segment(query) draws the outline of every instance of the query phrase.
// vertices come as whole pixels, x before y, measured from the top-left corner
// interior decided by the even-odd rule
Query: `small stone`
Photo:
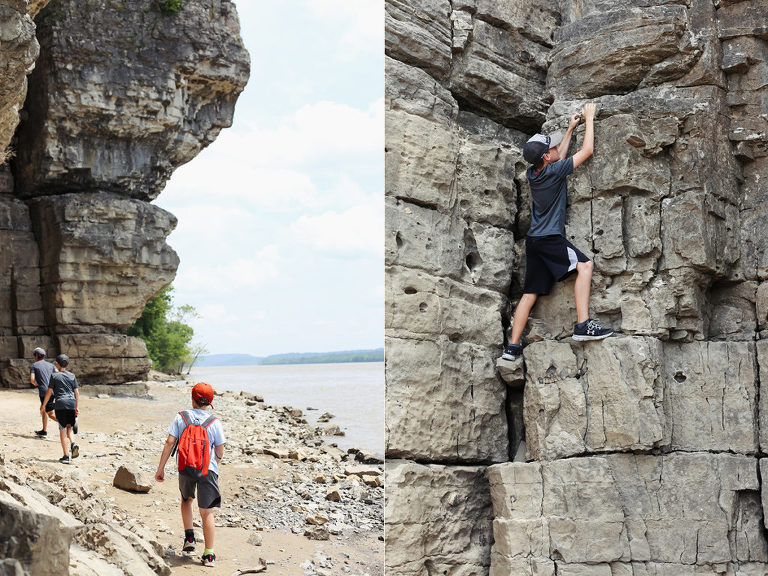
[[[319,526],[315,526],[310,529],[308,529],[304,532],[304,536],[311,540],[316,540],[320,541],[325,540],[329,540],[330,536],[329,531],[325,527]]]
[[[311,525],[321,526],[328,523],[328,517],[322,514],[315,514],[306,518],[306,522]]]
[[[297,449],[291,449],[289,452],[289,458],[293,460],[302,461],[306,460],[307,456],[305,452],[301,450]]]
[[[345,432],[341,430],[338,424],[334,424],[323,428],[323,434],[327,436],[345,436]]]
[[[363,483],[369,486],[374,487],[378,487],[382,485],[382,483],[379,477],[375,476],[363,475],[362,478]]]
[[[338,486],[333,486],[328,489],[325,499],[334,502],[341,502],[341,495]]]
[[[265,448],[263,453],[279,459],[288,459],[290,454],[289,450],[284,448]]]

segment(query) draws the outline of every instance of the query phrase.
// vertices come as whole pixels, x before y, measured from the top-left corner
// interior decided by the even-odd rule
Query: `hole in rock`
[[[679,371],[675,373],[674,378],[678,383],[681,383],[687,380],[687,377],[680,371]]]
[[[423,303],[420,303],[419,308],[420,312],[426,312],[428,306],[425,302],[421,302]]]
[[[398,249],[402,247],[403,245],[403,241],[401,236],[399,232],[396,235],[396,244]]]
[[[417,289],[414,288],[409,286],[409,287],[404,288],[404,293],[410,295],[415,294],[417,293]]]
[[[482,261],[479,257],[479,255],[475,253],[471,253],[466,256],[466,263],[467,267],[470,271],[474,271]]]

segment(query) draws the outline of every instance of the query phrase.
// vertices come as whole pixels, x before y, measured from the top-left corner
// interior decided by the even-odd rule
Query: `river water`
[[[266,403],[272,406],[286,405],[302,409],[306,419],[312,426],[325,426],[336,424],[345,432],[345,436],[329,436],[325,441],[335,443],[343,450],[354,447],[375,452],[382,459],[384,452],[384,362],[367,363],[316,364],[294,365],[215,367],[195,367],[189,377],[195,381],[206,381],[217,390],[245,391],[263,396]],[[327,424],[317,423],[317,419],[325,412],[329,412],[335,416]],[[222,414],[222,419],[226,424],[226,415]]]

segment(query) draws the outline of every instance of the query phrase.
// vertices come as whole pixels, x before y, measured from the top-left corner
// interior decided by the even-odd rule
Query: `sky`
[[[384,9],[382,0],[283,0],[279,2],[236,0],[242,38],[251,56],[251,77],[236,106],[233,124],[193,160],[177,170],[154,203],[177,216],[178,224],[167,240],[181,260],[174,283],[174,305],[193,305],[200,317],[186,321],[195,329],[194,343],[203,345],[211,353],[243,353],[257,356],[293,352],[321,352],[383,347],[384,335],[384,114]]]

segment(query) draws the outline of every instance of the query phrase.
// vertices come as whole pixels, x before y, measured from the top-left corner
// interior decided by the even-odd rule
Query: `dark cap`
[[[55,361],[61,366],[64,367],[68,366],[68,365],[70,361],[69,357],[65,354],[60,354],[56,357]]]
[[[192,390],[192,398],[197,404],[203,406],[212,404],[214,396],[214,391],[211,385],[204,382],[196,383]]]
[[[536,134],[527,141],[523,148],[523,156],[526,161],[532,164],[538,164],[543,155],[550,149],[559,145],[563,139],[563,135],[560,131],[550,135]]]

